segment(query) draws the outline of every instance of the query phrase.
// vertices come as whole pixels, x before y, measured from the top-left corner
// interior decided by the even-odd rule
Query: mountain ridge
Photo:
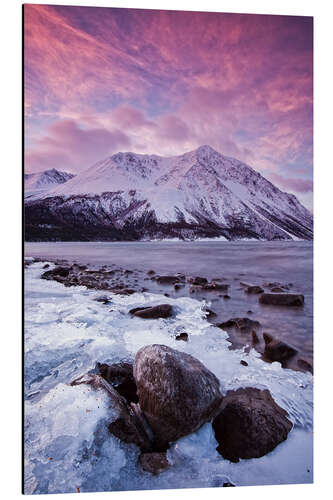
[[[76,239],[80,232],[80,238],[91,239],[148,239],[177,237],[183,239],[194,239],[202,237],[249,238],[270,240],[279,239],[313,239],[313,216],[298,200],[295,195],[283,192],[250,166],[236,159],[222,155],[207,144],[182,155],[169,157],[121,152],[103,159],[76,176],[42,194],[39,198],[26,202],[27,238]]]

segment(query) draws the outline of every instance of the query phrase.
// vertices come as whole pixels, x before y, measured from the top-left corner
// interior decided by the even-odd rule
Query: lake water
[[[280,241],[274,242],[240,241],[235,242],[219,241],[200,241],[192,242],[170,241],[150,242],[30,242],[25,244],[25,255],[50,259],[58,258],[94,266],[107,265],[114,265],[145,272],[152,268],[157,273],[183,273],[189,276],[202,276],[208,278],[224,278],[229,285],[230,301],[214,294],[196,294],[194,298],[210,300],[212,308],[218,315],[214,322],[224,321],[232,317],[241,317],[248,316],[248,310],[252,311],[251,318],[261,321],[262,329],[290,343],[297,348],[301,357],[312,363],[313,351],[313,243],[305,241]],[[304,308],[287,308],[263,306],[258,303],[258,296],[245,294],[240,282],[262,285],[265,281],[286,283],[292,283],[291,291],[304,294],[305,300]],[[172,288],[145,281],[145,285],[152,291],[167,292],[172,296],[188,294],[188,288],[176,292]],[[235,347],[247,344],[250,339],[234,332],[229,332]],[[295,368],[292,360],[288,366]]]

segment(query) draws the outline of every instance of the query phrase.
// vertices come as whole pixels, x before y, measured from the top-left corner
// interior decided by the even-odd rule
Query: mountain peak
[[[217,153],[217,151],[209,145],[200,145],[196,150],[197,152],[202,153]]]
[[[75,175],[64,171],[60,171],[54,168],[48,170],[32,173],[28,173],[24,175],[25,189],[25,196],[31,199],[33,196],[37,196],[44,193],[58,185],[66,183],[69,180],[76,176]]]

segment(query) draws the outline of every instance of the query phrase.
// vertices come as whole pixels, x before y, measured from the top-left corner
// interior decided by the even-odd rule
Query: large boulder
[[[169,304],[160,304],[160,305],[148,307],[138,307],[130,310],[129,313],[135,316],[147,319],[167,318],[172,315],[172,306]]]
[[[264,356],[271,361],[275,361],[282,362],[286,361],[292,357],[297,353],[296,349],[284,342],[274,338],[274,337],[266,333],[263,333],[263,336],[265,344]]]
[[[276,446],[287,438],[288,434],[292,427],[292,423],[287,418],[287,412],[276,404],[268,390],[261,390],[254,388],[242,388],[235,391],[229,391],[223,400],[220,412],[213,422],[213,426],[215,437],[219,444],[217,450],[224,458],[234,462],[238,462],[240,458],[245,459],[258,458],[273,450]]]
[[[219,380],[197,359],[186,353],[180,352],[164,345],[154,344],[141,348],[136,355],[134,366],[134,376],[136,383],[140,406],[148,422],[156,437],[157,446],[174,441],[181,437],[193,432],[216,415],[222,400]]]
[[[262,304],[282,306],[297,306],[299,307],[304,305],[304,295],[300,294],[282,293],[262,293],[259,298],[259,303]]]

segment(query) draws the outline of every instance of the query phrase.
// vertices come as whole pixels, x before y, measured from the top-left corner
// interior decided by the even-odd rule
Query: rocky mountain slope
[[[195,239],[201,237],[223,237],[227,239],[248,238],[271,240],[296,239],[313,239],[313,216],[297,199],[293,194],[284,193],[252,168],[237,160],[223,155],[208,146],[202,146],[193,151],[176,157],[165,157],[127,153],[118,153],[97,163],[80,174],[33,200],[27,198],[25,208],[26,240],[131,240],[165,238]]]

